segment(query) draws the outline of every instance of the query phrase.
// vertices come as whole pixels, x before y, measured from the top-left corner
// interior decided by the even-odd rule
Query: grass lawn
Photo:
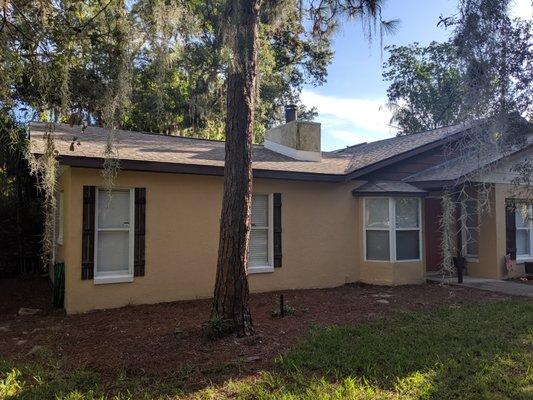
[[[192,390],[188,380],[189,370],[185,367],[171,375],[154,378],[121,376],[111,381],[91,371],[64,372],[51,354],[42,354],[43,363],[28,365],[14,365],[4,361],[0,366],[0,399],[164,399],[168,398],[217,399],[231,398],[244,399],[484,399],[533,399],[533,302],[526,300],[507,300],[467,306],[449,306],[427,311],[413,311],[399,313],[392,317],[357,326],[316,327],[287,354],[279,357],[273,370],[238,380],[230,380],[221,385]]]

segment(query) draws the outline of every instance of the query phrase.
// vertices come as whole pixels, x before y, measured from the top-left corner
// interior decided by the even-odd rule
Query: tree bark
[[[252,318],[249,309],[249,291],[247,277],[252,185],[252,151],[254,104],[257,68],[258,18],[261,0],[231,0],[228,6],[227,17],[230,22],[226,34],[233,56],[227,81],[227,102],[224,185],[220,226],[220,232],[216,279],[212,312],[212,317],[222,317],[230,323],[226,333],[234,332],[240,336],[253,334]]]

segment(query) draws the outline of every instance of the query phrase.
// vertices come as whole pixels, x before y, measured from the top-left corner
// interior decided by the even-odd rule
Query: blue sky
[[[334,41],[335,56],[328,69],[328,78],[326,83],[320,87],[306,86],[302,93],[302,102],[308,106],[316,106],[319,114],[315,121],[322,123],[322,150],[331,150],[366,141],[373,141],[393,136],[396,132],[388,126],[390,115],[384,106],[386,102],[386,90],[389,84],[382,79],[382,64],[387,58],[387,52],[381,53],[378,37],[370,46],[364,36],[360,21],[345,21],[335,36]],[[451,32],[437,25],[440,15],[449,16],[456,12],[457,0],[388,0],[383,11],[384,19],[400,19],[400,25],[397,33],[384,39],[384,44],[404,45],[416,42],[425,45],[433,41],[446,41]],[[531,0],[514,0],[510,15],[525,18],[532,18]]]

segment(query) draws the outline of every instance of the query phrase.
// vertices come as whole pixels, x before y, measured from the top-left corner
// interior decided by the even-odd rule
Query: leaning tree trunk
[[[226,36],[229,41],[233,56],[227,83],[227,106],[225,157],[224,186],[220,224],[220,236],[216,280],[212,313],[212,317],[221,317],[229,322],[228,332],[234,332],[240,335],[253,335],[252,320],[248,305],[249,293],[247,274],[252,184],[252,168],[251,164],[253,131],[254,103],[257,66],[258,17],[261,0],[231,0],[226,18],[231,21]]]

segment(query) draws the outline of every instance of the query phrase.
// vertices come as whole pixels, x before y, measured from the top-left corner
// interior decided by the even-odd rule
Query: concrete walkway
[[[464,276],[463,283],[458,285],[456,277],[446,280],[447,283],[495,292],[518,296],[524,296],[533,298],[533,285],[501,280],[490,279],[469,277],[470,276]],[[426,278],[427,280],[437,282],[442,282],[443,279],[434,275]]]

